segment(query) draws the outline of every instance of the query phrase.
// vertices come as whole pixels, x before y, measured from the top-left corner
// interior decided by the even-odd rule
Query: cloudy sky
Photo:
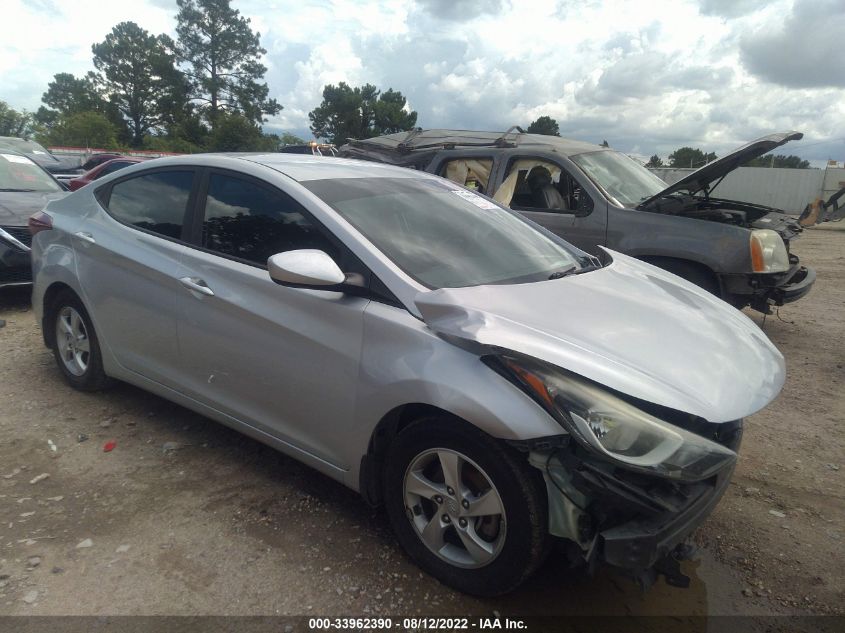
[[[367,82],[400,90],[419,113],[419,126],[500,130],[516,124],[524,126],[544,113],[557,119],[563,136],[598,142],[606,139],[617,149],[641,155],[666,154],[684,144],[720,152],[771,131],[796,129],[805,133],[805,139],[784,149],[820,164],[829,158],[845,159],[845,0],[691,0],[627,2],[611,0],[233,0],[233,5],[251,19],[267,51],[269,92],[285,106],[281,114],[268,122],[267,129],[309,136],[307,113],[320,101],[323,84],[345,81],[356,86]],[[176,0],[4,0],[3,22],[0,26],[0,98],[16,108],[37,109],[47,83],[57,71],[81,75],[92,69],[90,47],[120,21],[132,19],[151,32],[174,34]]]

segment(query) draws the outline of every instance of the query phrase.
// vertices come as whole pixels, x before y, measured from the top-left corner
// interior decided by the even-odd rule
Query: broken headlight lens
[[[585,448],[621,463],[627,468],[665,477],[695,481],[711,476],[735,460],[736,454],[724,446],[657,418],[581,377],[530,359],[502,356],[498,358],[528,392],[543,405],[556,420]]]

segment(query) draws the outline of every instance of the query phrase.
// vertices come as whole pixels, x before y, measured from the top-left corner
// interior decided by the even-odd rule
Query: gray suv
[[[758,139],[703,167],[669,186],[633,159],[609,148],[556,137],[526,134],[516,127],[504,133],[451,130],[418,130],[351,142],[340,149],[340,155],[403,166],[438,174],[507,205],[580,248],[600,256],[602,245],[635,257],[683,277],[739,308],[749,306],[766,314],[772,307],[797,300],[809,292],[815,280],[815,270],[801,265],[797,256],[790,252],[791,241],[803,230],[797,219],[775,209],[749,203],[715,198],[710,193],[729,172],[750,160],[803,135],[797,132],[774,134]]]

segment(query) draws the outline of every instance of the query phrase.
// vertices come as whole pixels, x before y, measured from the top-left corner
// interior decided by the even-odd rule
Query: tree
[[[600,146],[605,148],[609,148],[610,147],[608,141],[604,139]]]
[[[103,113],[89,111],[76,113],[60,117],[57,121],[42,138],[50,145],[69,146],[110,149],[114,149],[118,147],[117,134],[117,129]]]
[[[48,90],[42,94],[42,101],[46,106],[62,115],[69,115],[87,111],[101,111],[105,109],[105,101],[98,92],[96,86],[96,76],[92,71],[79,79],[70,73],[59,73],[55,75],[53,81],[48,84]]]
[[[676,150],[668,156],[669,166],[675,168],[695,168],[700,167],[717,159],[716,153],[704,153],[699,149],[685,146]]]
[[[166,35],[154,36],[133,22],[123,22],[115,26],[102,43],[92,45],[94,67],[99,71],[95,83],[129,121],[132,145],[138,147],[142,145],[144,135],[160,127],[170,116],[174,103],[180,100],[179,93],[185,89],[174,66],[174,57],[169,51],[174,44]]]
[[[291,133],[287,132],[283,132],[280,138],[280,145],[284,146],[287,145],[300,145],[305,143],[305,140]]]
[[[0,136],[27,137],[32,131],[32,115],[28,112],[24,110],[20,112],[12,108],[5,101],[0,101]]]
[[[208,150],[222,152],[251,151],[274,151],[278,149],[280,139],[274,135],[264,135],[259,127],[248,117],[238,112],[219,112],[215,126],[211,133],[208,144]]]
[[[650,168],[657,168],[665,166],[663,162],[659,156],[655,154],[655,155],[651,156],[649,160],[645,165],[645,167]]]
[[[320,105],[309,113],[311,124],[310,128],[315,137],[327,139],[332,143],[339,145],[347,142],[350,138],[361,139],[413,129],[417,121],[417,112],[406,110],[407,100],[400,92],[389,89],[382,94],[374,85],[368,84],[361,87],[352,87],[341,81],[337,86],[333,85],[325,85],[323,92],[323,99]]]
[[[220,112],[238,112],[255,124],[263,123],[265,115],[271,116],[279,113],[283,107],[274,99],[268,99],[269,89],[266,83],[261,82],[267,69],[259,60],[267,51],[260,46],[260,34],[251,30],[250,21],[230,6],[230,0],[176,0],[179,8],[176,29],[178,40],[175,50],[189,80],[191,100],[205,104],[200,110],[214,129]]]
[[[560,136],[558,124],[556,120],[548,116],[543,115],[538,118],[529,125],[526,131],[528,133],[553,136]]]
[[[783,168],[806,169],[810,167],[810,162],[794,155],[784,155],[780,154],[776,155],[768,154],[767,155],[753,159],[744,164],[745,166],[756,167],[776,167]]]

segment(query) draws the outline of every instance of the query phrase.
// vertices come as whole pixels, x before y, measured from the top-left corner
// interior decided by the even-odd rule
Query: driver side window
[[[576,180],[557,164],[546,160],[527,158],[516,158],[510,162],[507,175],[494,196],[495,200],[517,210],[570,213],[589,212],[592,208],[592,202]]]

